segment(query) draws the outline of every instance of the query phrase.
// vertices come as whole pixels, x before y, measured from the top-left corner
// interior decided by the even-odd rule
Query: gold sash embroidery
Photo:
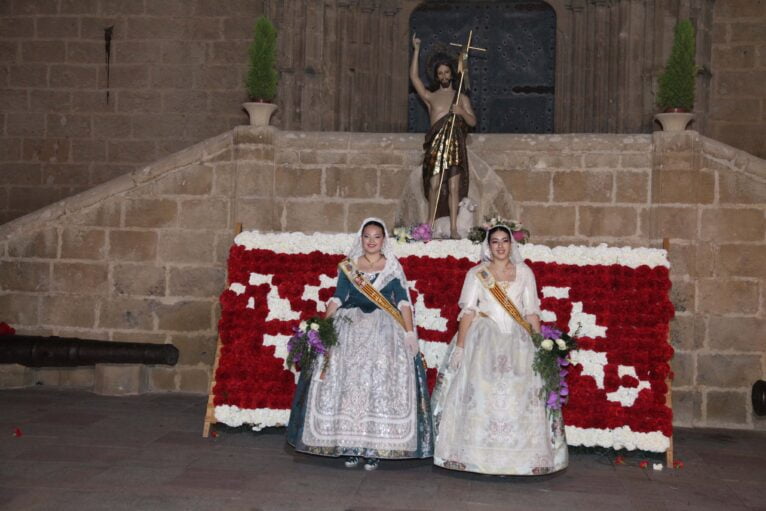
[[[532,334],[532,327],[523,317],[513,302],[496,282],[490,271],[486,267],[482,267],[476,272],[476,276],[482,284],[493,296],[512,318],[520,324],[528,333]]]
[[[376,289],[372,285],[355,267],[353,263],[348,259],[344,259],[338,266],[355,288],[381,309],[390,314],[404,329],[405,325],[401,312],[395,307]]]

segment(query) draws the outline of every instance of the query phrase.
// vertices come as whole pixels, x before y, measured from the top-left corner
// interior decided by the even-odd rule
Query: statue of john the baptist
[[[454,240],[459,237],[457,233],[457,221],[458,207],[460,200],[468,195],[469,175],[466,145],[466,138],[469,127],[475,126],[477,121],[468,97],[461,93],[457,99],[454,84],[456,77],[453,59],[445,58],[438,60],[433,67],[433,76],[430,88],[426,88],[419,76],[418,65],[421,42],[413,33],[412,44],[414,49],[410,69],[410,78],[417,93],[428,109],[431,126],[425,138],[424,149],[423,173],[424,191],[429,203],[429,215],[427,222],[431,223],[433,218],[449,215],[451,236]],[[451,113],[456,114],[454,125],[451,121]],[[451,133],[451,141],[445,144]],[[443,179],[441,172],[447,173]]]

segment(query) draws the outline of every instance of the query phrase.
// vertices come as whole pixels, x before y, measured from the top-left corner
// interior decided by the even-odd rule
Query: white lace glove
[[[449,363],[449,367],[451,370],[455,370],[459,369],[462,363],[464,356],[464,348],[457,346],[453,350],[450,359]]]
[[[404,338],[405,348],[407,353],[410,357],[414,357],[418,354],[419,350],[419,346],[417,337],[414,331],[406,332]]]

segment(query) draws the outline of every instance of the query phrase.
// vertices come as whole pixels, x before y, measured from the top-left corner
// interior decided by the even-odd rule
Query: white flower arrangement
[[[520,246],[521,256],[534,262],[556,262],[560,264],[585,265],[605,265],[618,264],[633,268],[643,265],[653,268],[660,266],[669,267],[667,253],[664,249],[623,247],[611,247],[603,244],[593,247],[571,245],[554,247],[527,243]],[[306,254],[316,250],[328,254],[346,254],[356,235],[350,234],[324,234],[318,233],[311,235],[300,233],[261,233],[257,231],[245,231],[236,236],[234,243],[248,249],[265,249],[288,254]],[[440,240],[424,243],[393,244],[397,257],[418,256],[466,258],[478,262],[480,258],[479,248],[468,239],[461,240]]]
[[[660,432],[634,432],[627,426],[611,429],[583,428],[567,425],[565,431],[568,445],[577,446],[593,447],[597,446],[607,448],[633,450],[637,449],[652,452],[665,452],[669,447],[671,440]]]
[[[289,423],[290,410],[262,409],[245,409],[230,405],[217,405],[214,411],[216,420],[231,427],[238,427],[244,424],[252,425],[254,431],[259,431],[265,427],[276,427],[285,426]]]

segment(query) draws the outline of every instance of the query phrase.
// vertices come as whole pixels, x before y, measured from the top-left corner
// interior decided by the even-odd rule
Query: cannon
[[[153,364],[174,365],[178,362],[179,353],[177,348],[170,344],[151,344],[127,342],[117,342],[71,338],[18,335],[2,335],[0,339],[0,364],[18,364],[30,367],[62,367],[85,366],[104,363],[111,364]]]
[[[755,414],[759,416],[763,416],[766,415],[766,381],[762,380],[758,380],[753,384],[751,397],[752,401],[752,407]]]

